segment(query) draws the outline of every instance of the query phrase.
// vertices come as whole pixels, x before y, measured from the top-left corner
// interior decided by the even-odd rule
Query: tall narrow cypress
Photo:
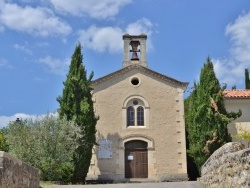
[[[96,136],[95,138],[97,118],[95,117],[93,104],[91,91],[93,90],[91,86],[91,80],[93,77],[93,71],[87,79],[87,72],[83,64],[83,58],[81,50],[81,46],[79,43],[76,47],[71,59],[71,63],[69,68],[69,72],[65,81],[62,96],[58,97],[57,100],[59,102],[60,106],[58,110],[59,116],[62,117],[66,115],[67,119],[70,120],[75,119],[76,125],[80,127],[82,136],[78,141],[78,145],[75,150],[73,158],[74,168],[72,183],[84,183],[88,172],[92,155],[92,150],[93,146],[96,142]]]
[[[228,132],[227,127],[228,123],[239,116],[242,112],[236,113],[227,113],[224,103],[223,89],[220,84],[216,76],[214,71],[213,64],[209,57],[201,70],[199,82],[194,84],[194,90],[186,100],[185,103],[185,115],[187,134],[188,152],[188,156],[192,158],[199,170],[201,169],[201,167],[208,158],[214,151],[227,142],[231,141],[231,137]]]
[[[249,77],[249,73],[248,69],[245,69],[245,89],[250,89],[250,82]]]

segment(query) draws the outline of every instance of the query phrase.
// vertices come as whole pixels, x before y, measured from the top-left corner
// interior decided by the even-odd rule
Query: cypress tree
[[[81,50],[81,45],[78,43],[72,56],[71,63],[69,68],[69,72],[65,81],[62,96],[58,97],[57,99],[60,105],[58,112],[60,117],[66,116],[68,120],[76,119],[75,120],[76,125],[80,127],[82,136],[78,141],[78,145],[75,150],[73,157],[74,169],[72,181],[74,183],[84,183],[88,172],[92,155],[92,150],[93,146],[96,142],[96,136],[95,138],[97,118],[95,117],[93,104],[91,91],[93,90],[91,86],[91,80],[93,77],[93,71],[87,79],[87,72],[83,64],[83,58]]]
[[[187,134],[188,151],[188,155],[195,163],[199,171],[204,163],[213,152],[227,142],[231,141],[231,137],[228,132],[227,127],[228,123],[242,114],[240,113],[227,113],[224,103],[223,91],[217,78],[214,71],[213,64],[209,57],[201,70],[199,83],[194,83],[194,88],[192,92],[185,102],[185,115]]]
[[[245,69],[245,89],[250,89],[250,82],[249,77],[249,73],[248,69]]]

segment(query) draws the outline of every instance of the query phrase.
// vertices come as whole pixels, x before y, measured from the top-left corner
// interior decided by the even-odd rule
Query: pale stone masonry
[[[3,188],[39,188],[39,183],[40,177],[39,170],[27,164],[3,151],[0,151],[0,187]]]
[[[201,174],[201,179],[205,187],[212,188],[226,188],[230,187],[239,188],[250,188],[250,148],[242,150],[244,146],[240,143],[236,142],[231,142],[226,144],[214,152],[202,167]]]
[[[97,123],[97,142],[99,145],[94,148],[90,167],[87,179],[97,179],[117,181],[126,181],[132,178],[143,178],[154,181],[158,180],[162,181],[166,180],[179,181],[188,179],[187,175],[186,152],[185,133],[184,110],[183,95],[188,83],[179,81],[151,70],[147,68],[146,49],[146,42],[147,36],[143,34],[136,36],[132,36],[127,34],[123,36],[124,42],[124,60],[122,69],[103,77],[93,81],[92,84],[94,89],[93,93],[93,97],[95,112],[99,119]],[[128,45],[134,45],[131,49]]]

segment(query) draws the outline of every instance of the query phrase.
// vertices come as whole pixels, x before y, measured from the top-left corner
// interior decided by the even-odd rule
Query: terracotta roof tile
[[[238,98],[250,98],[250,89],[236,89],[234,90],[224,90],[225,98],[237,99]]]

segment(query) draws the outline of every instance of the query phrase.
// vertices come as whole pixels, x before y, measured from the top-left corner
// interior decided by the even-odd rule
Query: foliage
[[[8,145],[7,145],[5,136],[4,132],[0,130],[0,150],[7,152],[8,152]]]
[[[243,140],[247,141],[249,147],[250,141],[250,130],[242,127],[243,126],[237,126],[238,132],[238,134],[234,136],[235,138],[240,139],[245,139]]]
[[[74,149],[77,147],[76,139],[82,136],[79,134],[80,130],[74,125],[74,121],[67,121],[65,117],[60,119],[56,116],[47,114],[44,118],[40,119],[32,120],[27,120],[16,122],[12,122],[7,126],[8,132],[7,137],[7,141],[9,145],[9,152],[17,157],[22,160],[36,167],[41,170],[41,180],[48,181],[56,181],[69,182],[72,174],[73,168],[73,164],[72,162]]]
[[[81,129],[85,136],[77,140],[78,146],[75,150],[73,159],[74,163],[74,171],[72,181],[74,183],[84,183],[86,178],[90,163],[92,155],[92,148],[96,141],[96,137],[95,136],[96,130],[95,126],[98,119],[95,117],[93,104],[91,90],[92,92],[91,84],[91,80],[93,77],[93,71],[87,80],[87,73],[83,64],[83,59],[81,51],[81,46],[79,43],[76,47],[72,57],[68,75],[64,83],[64,87],[62,96],[57,98],[60,105],[60,107],[58,110],[60,117],[65,115],[69,121],[74,117],[76,118],[75,121],[76,123]]]
[[[185,116],[187,136],[188,150],[188,154],[191,159],[193,159],[200,172],[201,167],[211,154],[217,149],[225,143],[231,141],[231,137],[228,132],[227,127],[228,123],[234,119],[241,115],[241,112],[237,113],[227,113],[224,104],[223,89],[220,85],[219,81],[216,77],[211,60],[209,57],[201,70],[199,83],[194,83],[194,88],[192,92],[189,97],[185,101]]]
[[[249,77],[249,73],[248,69],[245,69],[245,89],[250,89],[250,82]]]

